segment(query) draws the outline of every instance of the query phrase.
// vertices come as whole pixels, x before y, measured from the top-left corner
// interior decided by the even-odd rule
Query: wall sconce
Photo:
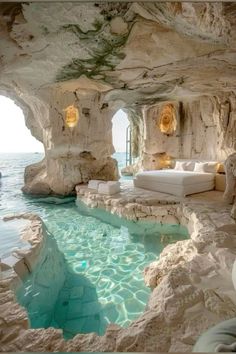
[[[176,113],[173,104],[166,104],[162,109],[159,116],[158,122],[158,126],[160,130],[163,134],[169,135],[173,134],[176,130],[177,126]]]
[[[65,121],[66,125],[70,128],[74,128],[77,124],[79,120],[79,112],[77,108],[73,105],[71,105],[64,109],[65,113]]]

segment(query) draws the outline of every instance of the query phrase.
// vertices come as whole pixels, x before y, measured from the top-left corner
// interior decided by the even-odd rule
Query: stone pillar
[[[114,151],[112,143],[112,118],[114,111],[108,105],[101,102],[101,97],[99,91],[78,90],[73,92],[69,91],[64,91],[57,89],[47,93],[44,98],[48,103],[48,107],[49,111],[47,124],[44,125],[43,132],[43,141],[45,149],[45,160],[39,164],[27,168],[25,175],[25,186],[22,190],[27,193],[40,194],[50,194],[50,193],[63,195],[70,194],[74,189],[75,185],[88,182],[90,179],[117,180],[118,176],[117,161],[111,158]],[[79,120],[76,126],[72,128],[68,127],[65,121],[65,110],[69,105],[73,105],[78,109],[79,115]]]
[[[236,115],[235,96],[234,94],[222,94],[219,96],[202,96],[192,101],[188,100],[183,102],[183,106],[181,120],[181,129],[180,134],[182,147],[180,153],[180,157],[183,158],[203,159],[215,161],[224,161],[235,149],[235,142],[236,128],[235,119]]]

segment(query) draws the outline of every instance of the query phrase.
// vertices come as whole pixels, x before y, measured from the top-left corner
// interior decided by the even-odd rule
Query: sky
[[[125,152],[126,150],[126,129],[129,124],[129,122],[126,113],[125,113],[121,110],[119,110],[113,117],[112,121],[113,125],[112,130],[113,140],[113,144],[116,151],[117,152]]]
[[[30,130],[26,127],[22,110],[15,104],[13,100],[3,96],[0,96],[0,152],[44,152],[43,144],[35,139],[31,134]]]
[[[26,127],[22,110],[10,99],[4,96],[0,96],[0,123],[1,121],[0,130],[0,152],[44,152],[43,144],[35,139],[31,134],[30,130]],[[129,124],[126,114],[120,109],[113,117],[112,121],[113,123],[113,142],[116,152],[125,152],[126,136],[126,129]]]

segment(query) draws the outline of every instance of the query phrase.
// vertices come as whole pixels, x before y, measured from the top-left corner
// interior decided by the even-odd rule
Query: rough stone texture
[[[236,201],[235,197],[236,193],[236,153],[234,153],[227,157],[227,158],[225,162],[226,182],[226,189],[224,193],[224,200],[232,205],[233,201],[234,203],[233,207],[231,211],[231,215],[235,220],[236,218]]]
[[[170,134],[162,133],[159,124],[161,116],[166,107],[166,103],[160,103],[151,107],[146,106],[143,112],[144,135],[139,137],[134,136],[134,141],[136,138],[136,143],[144,147],[140,153],[140,159],[139,168],[147,169],[156,169],[160,168],[162,164],[163,156],[174,158],[186,158],[201,159],[217,161],[224,161],[231,152],[235,151],[235,145],[236,127],[234,122],[235,110],[235,94],[225,95],[221,97],[212,97],[202,96],[201,98],[193,99],[188,102],[169,102],[167,106],[171,105],[175,107],[176,115],[176,130]],[[137,163],[133,170],[137,170]]]
[[[43,129],[43,139],[46,155],[43,162],[26,168],[25,175],[25,186],[22,190],[27,193],[38,194],[47,194],[51,193],[60,194],[68,194],[73,191],[75,185],[82,182],[86,182],[90,179],[103,179],[113,180],[118,178],[116,161],[110,157],[113,152],[111,132],[112,126],[111,122],[107,117],[110,111],[107,107],[103,108],[101,114],[99,104],[99,94],[95,92],[85,98],[77,96],[75,91],[76,100],[80,100],[80,119],[77,126],[74,128],[67,127],[63,118],[63,109],[73,102],[74,95],[64,92],[60,92],[56,95],[50,91],[48,94],[48,107],[50,104],[50,99],[55,102],[53,107],[49,109],[49,113],[47,123]]]
[[[133,181],[125,181],[121,183],[121,192],[111,196],[99,193],[94,190],[88,188],[86,185],[82,186],[76,186],[77,197],[88,206],[92,208],[102,208],[111,213],[130,220],[142,221],[149,220],[154,220],[160,223],[179,224],[182,216],[179,212],[178,207],[180,199],[174,196],[168,195],[163,195],[162,193],[146,191],[138,188],[133,188]],[[182,218],[182,224],[184,223]]]
[[[181,155],[186,158],[190,157],[211,159],[221,161],[225,159],[229,154],[235,150],[235,143],[236,127],[234,122],[234,118],[236,110],[235,103],[235,94],[228,95],[223,95],[219,97],[203,97],[199,100],[188,104],[183,103],[183,115],[187,118],[184,119],[182,128],[183,130],[181,142]],[[190,139],[190,137],[192,133],[193,139]]]
[[[132,149],[134,156],[141,157],[136,169],[158,167],[158,160],[165,154],[174,157],[197,157],[222,160],[235,150],[235,46],[236,40],[235,3],[161,3],[157,2],[131,3],[63,3],[7,3],[1,4],[0,16],[1,32],[0,44],[2,49],[1,58],[0,93],[13,98],[24,110],[26,123],[32,134],[45,145],[45,161],[36,169],[32,180],[26,171],[25,193],[58,194],[70,194],[77,183],[85,183],[89,178],[117,179],[117,165],[110,157],[113,152],[111,126],[112,115],[121,107],[128,113],[133,133]],[[173,105],[176,111],[177,126],[175,132],[169,136],[160,132],[156,123],[165,104]],[[65,109],[72,104],[78,108],[80,119],[75,129],[65,126]]]

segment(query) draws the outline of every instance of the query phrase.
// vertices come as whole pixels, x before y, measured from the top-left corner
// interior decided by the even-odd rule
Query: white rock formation
[[[25,181],[26,185],[23,191],[29,193],[38,194],[36,193],[45,194],[53,193],[60,194],[68,194],[73,190],[76,184],[93,179],[113,180],[118,178],[116,161],[110,157],[114,151],[112,145],[112,126],[110,118],[111,112],[109,108],[100,106],[99,93],[96,91],[88,93],[83,96],[83,91],[75,90],[73,94],[69,92],[61,92],[60,91],[56,94],[50,90],[47,93],[48,107],[50,107],[50,101],[54,102],[53,107],[49,109],[49,114],[43,130],[43,139],[45,150],[45,157],[44,161],[26,169],[25,176]],[[74,99],[79,110],[79,121],[76,127],[73,128],[67,127],[63,115],[63,109],[73,103]]]
[[[122,107],[128,112],[134,136],[133,153],[140,158],[140,167],[151,168],[158,166],[159,158],[165,154],[175,157],[196,157],[224,160],[235,148],[235,57],[236,25],[234,19],[235,4],[227,3],[98,3],[7,3],[1,4],[0,16],[1,30],[0,45],[2,49],[1,58],[0,93],[13,98],[24,110],[26,123],[32,134],[45,145],[45,161],[26,171],[25,193],[68,194],[72,192],[76,184],[87,182],[89,178],[117,179],[117,165],[111,157],[114,150],[112,145],[111,118],[117,110]],[[177,129],[169,136],[160,132],[157,122],[164,105],[171,103],[176,108]],[[65,108],[73,104],[78,108],[80,116],[78,124],[74,129],[65,125]]]
[[[170,102],[160,103],[154,106],[145,108],[143,112],[145,130],[143,135],[135,136],[136,139],[143,148],[140,154],[141,166],[145,169],[157,169],[162,164],[165,157],[178,158],[195,158],[206,159],[216,161],[224,161],[229,154],[235,151],[235,136],[236,134],[234,122],[235,110],[235,95],[231,94],[220,97],[211,97],[203,96],[199,98],[192,99],[188,102],[180,102],[170,101],[174,106],[177,113],[177,129],[171,134],[163,134],[159,126],[160,116],[162,111]]]
[[[224,193],[224,200],[232,205],[233,201],[234,203],[233,207],[231,211],[231,215],[235,220],[236,218],[236,201],[235,197],[236,193],[236,153],[234,153],[227,157],[227,158],[225,162],[226,182],[226,189]]]

